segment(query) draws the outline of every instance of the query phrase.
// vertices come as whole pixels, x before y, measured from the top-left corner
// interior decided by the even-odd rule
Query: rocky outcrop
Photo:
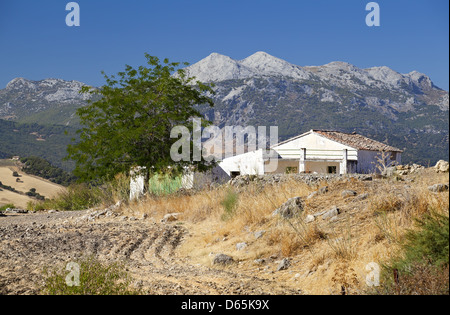
[[[449,171],[449,162],[443,160],[439,160],[441,161],[438,161],[434,168],[435,169],[437,173],[448,173]]]
[[[282,217],[284,219],[290,219],[299,215],[304,211],[304,205],[303,201],[301,197],[295,197],[290,199],[273,212],[273,215],[278,215]]]

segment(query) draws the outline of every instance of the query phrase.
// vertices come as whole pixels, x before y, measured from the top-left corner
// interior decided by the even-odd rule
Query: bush
[[[14,204],[6,204],[8,205],[0,206],[0,212],[2,212],[9,208],[13,209],[16,208]]]
[[[128,275],[123,264],[115,263],[105,264],[93,257],[89,257],[77,262],[80,268],[79,286],[68,286],[66,282],[66,277],[70,274],[65,268],[55,269],[44,268],[45,281],[43,293],[49,295],[135,295],[143,293],[140,290],[130,289],[131,278]]]
[[[227,220],[231,218],[234,214],[239,200],[239,196],[234,190],[230,189],[226,192],[226,194],[224,198],[221,203],[221,204],[224,208],[224,212],[222,216],[222,220]]]
[[[59,193],[54,199],[49,200],[49,199],[39,202],[29,202],[26,208],[30,211],[36,211],[54,209],[65,211],[84,210],[99,205],[102,201],[101,189],[85,184],[74,184],[69,186],[67,190]]]
[[[408,231],[403,242],[401,244],[401,253],[387,264],[383,266],[383,286],[378,293],[389,294],[428,294],[432,295],[439,294],[449,294],[449,216],[433,213],[435,214],[427,215],[422,219],[416,219],[416,229]]]

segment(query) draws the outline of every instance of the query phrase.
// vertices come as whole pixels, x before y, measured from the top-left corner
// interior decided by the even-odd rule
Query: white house
[[[402,150],[368,138],[356,133],[345,133],[337,131],[312,130],[308,132],[279,143],[271,147],[272,152],[270,158],[265,155],[263,150],[254,151],[224,159],[218,164],[228,176],[233,177],[240,175],[261,175],[273,173],[334,173],[338,174],[357,173],[375,173],[377,164],[382,156],[386,159],[385,164],[390,165],[401,164],[401,158]]]

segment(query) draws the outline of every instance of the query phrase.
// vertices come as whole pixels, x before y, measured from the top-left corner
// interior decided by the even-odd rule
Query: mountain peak
[[[15,78],[9,82],[6,86],[6,89],[9,90],[26,88],[31,89],[29,88],[34,89],[35,87],[36,86],[32,83],[33,82],[22,77],[17,77],[19,78]]]

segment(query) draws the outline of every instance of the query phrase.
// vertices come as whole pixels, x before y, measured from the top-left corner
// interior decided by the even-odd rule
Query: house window
[[[286,174],[293,174],[298,173],[298,167],[286,167]]]
[[[337,172],[337,166],[328,166],[328,173],[331,174],[336,174]]]
[[[230,172],[230,176],[232,179],[237,177],[240,176],[240,172],[232,172],[234,171]]]
[[[395,161],[397,158],[397,153],[395,152],[391,152],[390,156],[390,160],[393,161]]]

